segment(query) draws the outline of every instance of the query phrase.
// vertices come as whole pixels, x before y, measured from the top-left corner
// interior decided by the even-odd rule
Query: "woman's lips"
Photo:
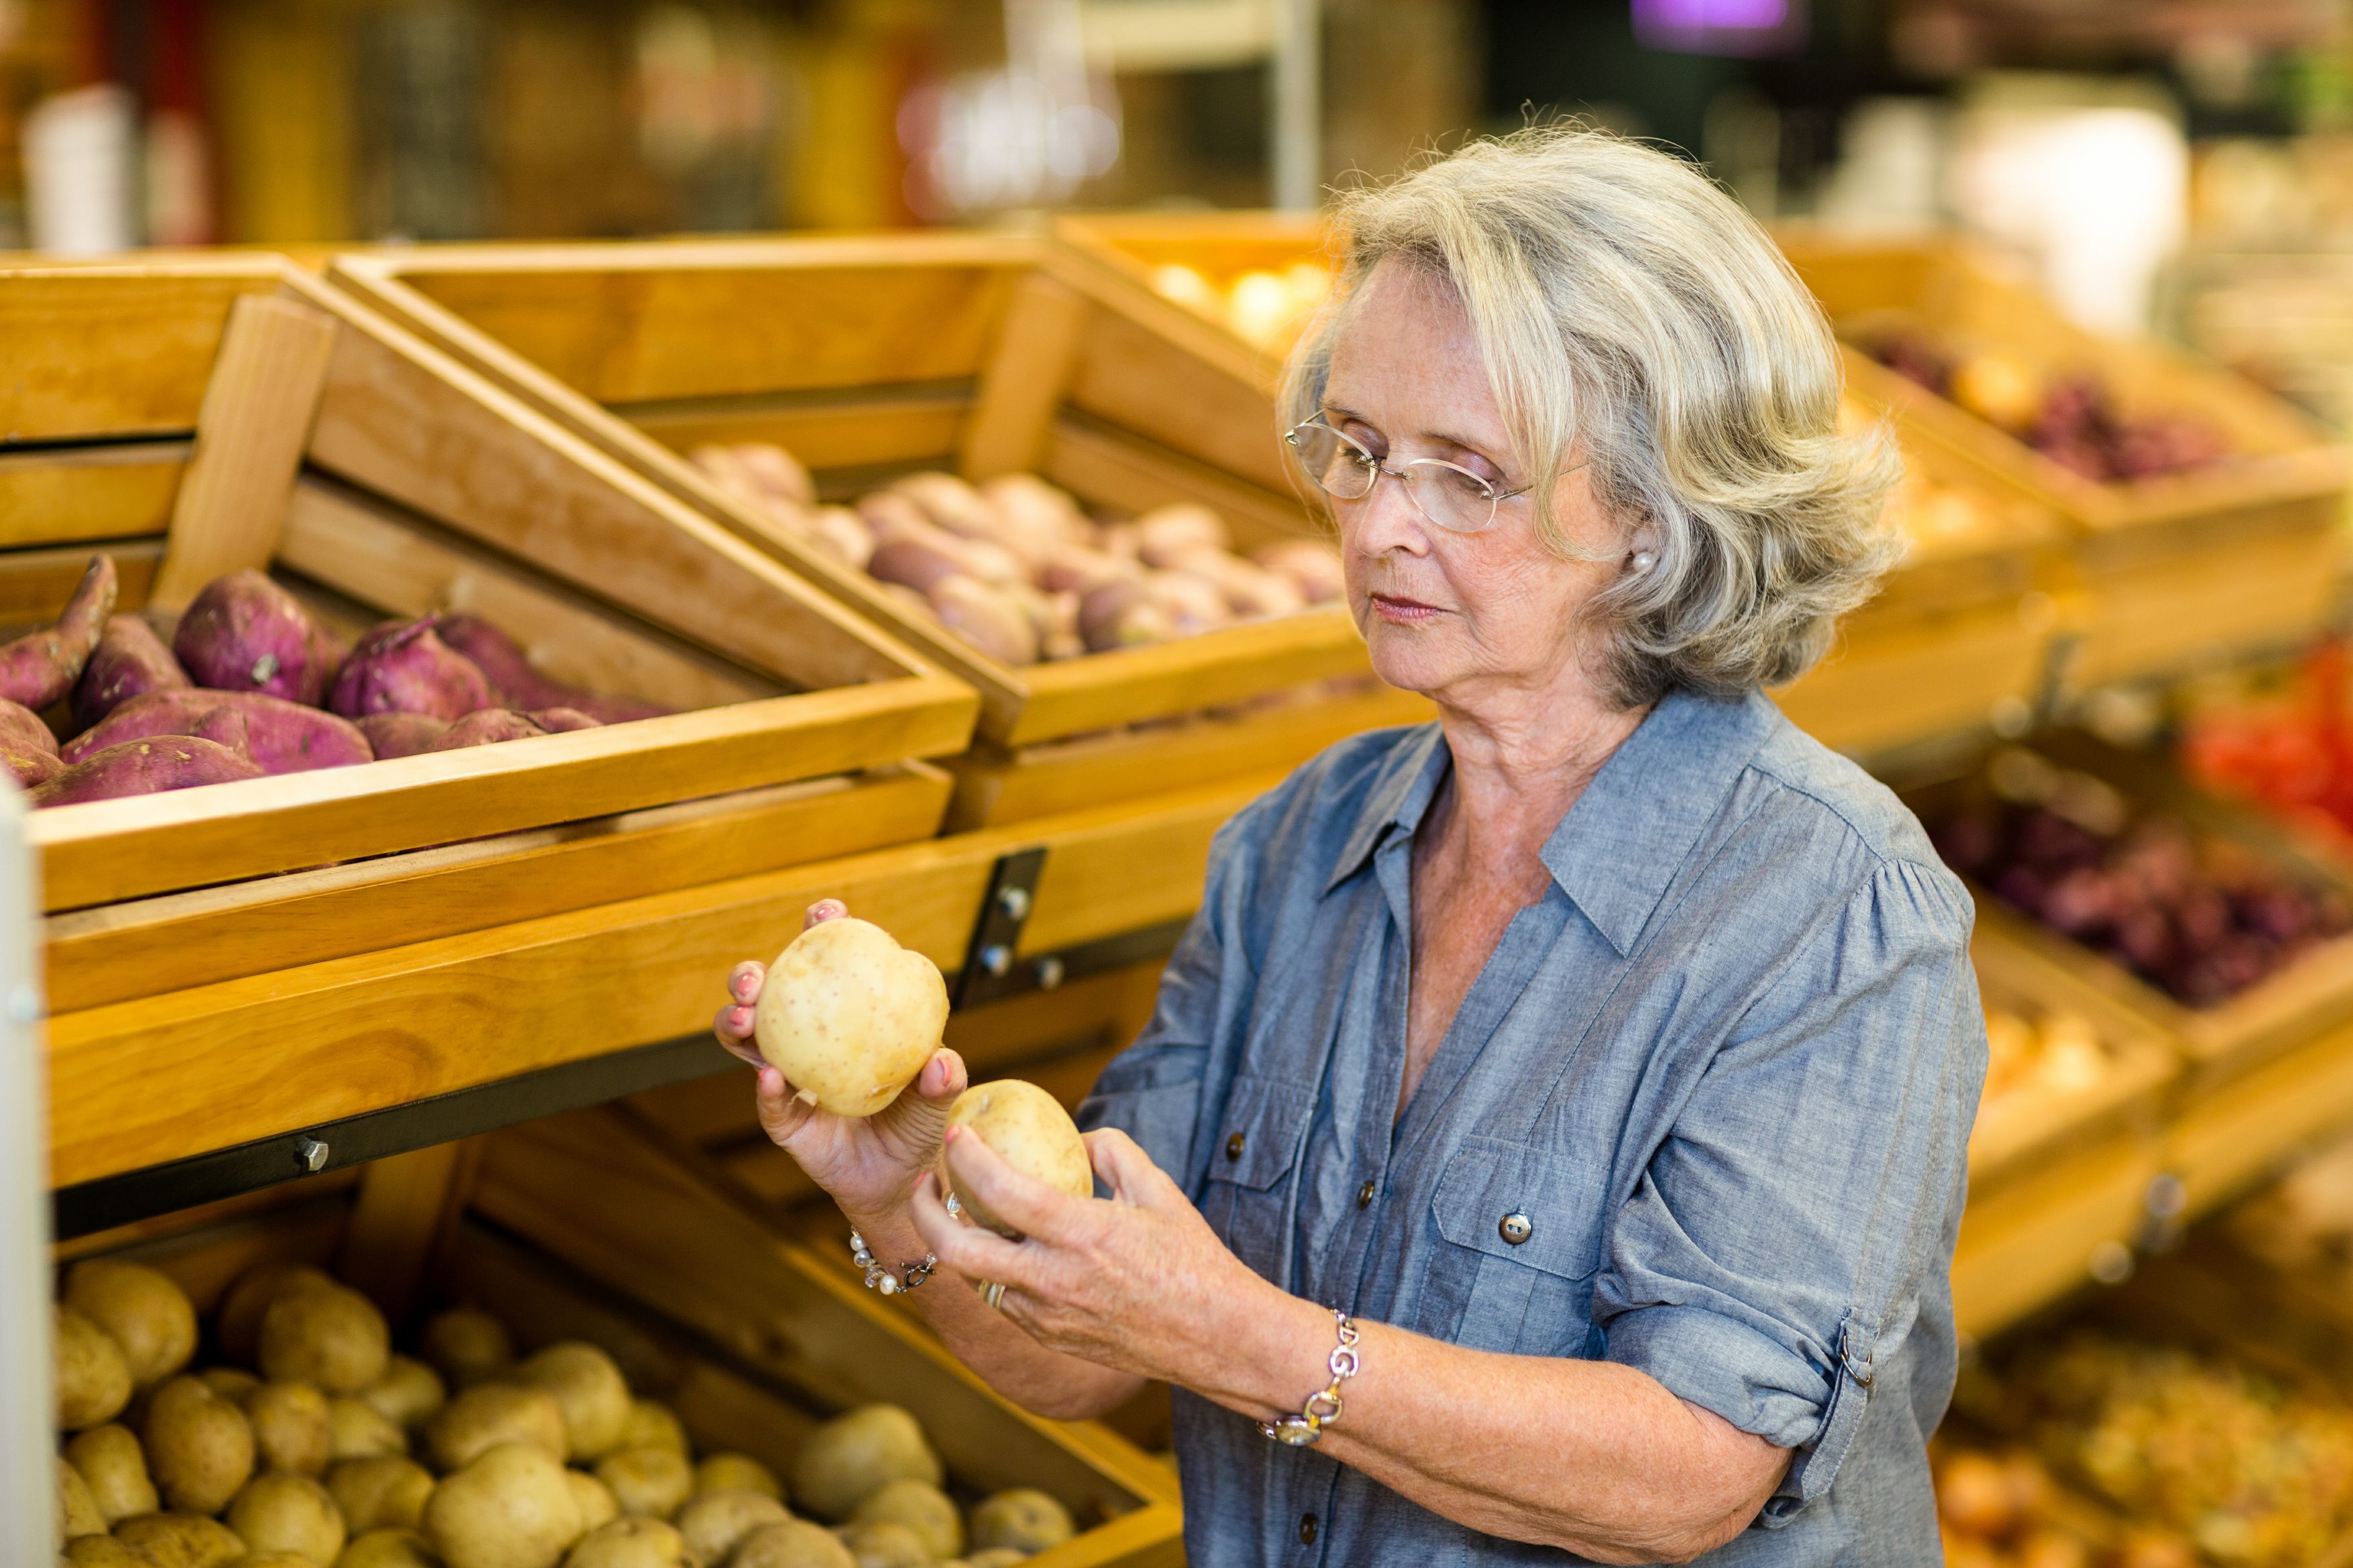
[[[1395,624],[1406,625],[1425,623],[1442,613],[1438,606],[1407,597],[1376,592],[1368,595],[1373,610],[1386,621]]]

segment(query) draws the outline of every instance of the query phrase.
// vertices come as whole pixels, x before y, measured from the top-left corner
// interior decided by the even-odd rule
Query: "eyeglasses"
[[[1309,479],[1337,500],[1356,501],[1366,498],[1383,475],[1398,480],[1423,518],[1451,533],[1476,533],[1491,527],[1501,501],[1527,492],[1529,487],[1501,492],[1482,477],[1454,463],[1434,458],[1414,459],[1397,468],[1387,468],[1364,446],[1320,421],[1320,416],[1293,426],[1284,437]]]

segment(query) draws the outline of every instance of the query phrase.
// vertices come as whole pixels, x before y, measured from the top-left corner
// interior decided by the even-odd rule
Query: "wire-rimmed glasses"
[[[1461,466],[1438,458],[1413,459],[1396,468],[1388,468],[1360,443],[1321,421],[1320,415],[1295,426],[1283,436],[1311,482],[1338,500],[1355,501],[1366,499],[1383,475],[1398,480],[1419,513],[1434,525],[1451,532],[1475,534],[1493,525],[1500,501],[1525,493],[1530,487],[1504,491]]]

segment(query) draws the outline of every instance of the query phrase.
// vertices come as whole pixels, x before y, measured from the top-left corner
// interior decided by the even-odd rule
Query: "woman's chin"
[[[1366,638],[1372,669],[1384,683],[1399,689],[1424,694],[1431,694],[1449,684],[1461,661],[1446,656],[1448,652],[1410,630],[1375,625]]]

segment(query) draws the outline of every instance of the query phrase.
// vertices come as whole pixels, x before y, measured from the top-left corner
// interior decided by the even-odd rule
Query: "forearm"
[[[1720,1544],[1746,1526],[1786,1469],[1787,1455],[1680,1400],[1646,1373],[1609,1363],[1477,1352],[1377,1323],[1361,1325],[1363,1371],[1345,1386],[1345,1412],[1319,1442],[1324,1452],[1438,1513],[1484,1533],[1563,1548],[1600,1562],[1640,1563],[1685,1559]],[[1329,1310],[1276,1292],[1234,1326],[1234,1353],[1180,1380],[1196,1392],[1254,1420],[1289,1414],[1325,1381],[1335,1326]]]
[[[996,1391],[1035,1414],[1059,1419],[1089,1419],[1113,1409],[1141,1389],[1145,1380],[1048,1349],[984,1302],[976,1285],[943,1263],[922,1288],[905,1296],[955,1355]],[[922,1258],[926,1248],[903,1210],[896,1214],[853,1220],[877,1258],[896,1270],[907,1261]]]

